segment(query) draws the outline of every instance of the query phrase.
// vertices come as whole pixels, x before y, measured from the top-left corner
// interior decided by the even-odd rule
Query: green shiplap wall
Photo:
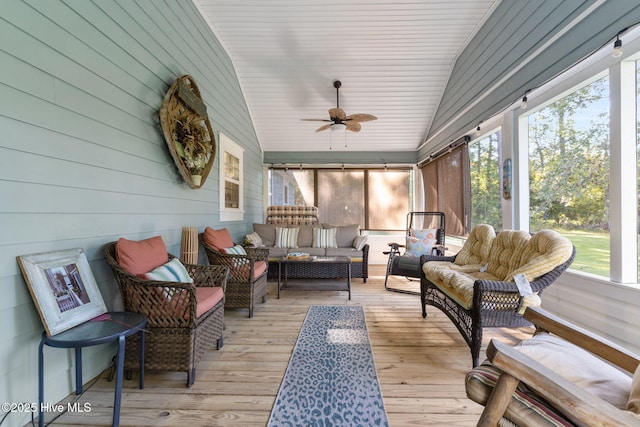
[[[617,33],[627,27],[640,23],[640,3],[633,0],[570,0],[506,1],[501,2],[457,59],[437,112],[425,146],[418,153],[419,161],[476,127],[481,120],[486,120],[520,99],[526,91],[544,83],[610,41],[612,46]],[[531,61],[519,69],[521,64],[533,57]],[[479,102],[466,111],[478,98]]]
[[[8,0],[0,8],[0,222],[0,325],[0,402],[35,402],[37,398],[37,351],[42,325],[14,258],[19,255],[79,247],[84,248],[106,303],[112,309],[122,308],[112,275],[102,257],[103,244],[121,237],[140,239],[161,234],[171,252],[178,255],[182,226],[228,227],[236,240],[250,231],[252,222],[262,222],[262,153],[231,62],[191,1],[39,0]],[[192,74],[200,89],[215,133],[222,132],[244,148],[244,222],[221,223],[219,219],[219,163],[218,159],[203,188],[193,191],[181,182],[159,128],[157,113],[168,86],[181,74]],[[66,350],[45,348],[46,376],[45,401],[56,402],[73,391],[73,357]],[[90,380],[108,365],[116,349],[112,346],[91,347],[84,350],[84,380]],[[23,425],[31,418],[23,414],[11,414],[2,425]]]

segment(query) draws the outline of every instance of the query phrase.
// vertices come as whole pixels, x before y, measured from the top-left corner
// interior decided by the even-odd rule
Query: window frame
[[[219,191],[220,197],[220,206],[219,210],[221,222],[242,221],[244,218],[244,184],[243,159],[244,149],[230,138],[219,132],[219,159],[220,179],[219,177],[220,187]],[[238,208],[230,208],[226,207],[225,195],[227,182],[231,182],[239,186],[238,195],[239,199]],[[228,153],[238,159],[239,165],[239,180],[226,177],[225,170],[226,172],[225,153]]]

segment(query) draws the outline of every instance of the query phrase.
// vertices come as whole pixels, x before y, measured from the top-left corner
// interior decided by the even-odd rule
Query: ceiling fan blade
[[[346,117],[346,120],[358,122],[366,122],[370,121],[377,120],[377,117],[370,114],[353,114]]]
[[[358,132],[361,130],[361,126],[359,122],[351,120],[352,121],[347,121],[345,122],[346,126],[346,130],[348,130],[354,132]]]
[[[323,131],[329,129],[331,126],[331,124],[326,124],[328,125],[324,125],[317,129],[315,132],[318,132]]]
[[[342,120],[346,119],[346,115],[344,111],[340,108],[332,108],[328,110],[330,118],[334,119],[335,118]]]
[[[317,121],[328,122],[332,122],[332,120],[324,119],[299,119],[302,121]]]

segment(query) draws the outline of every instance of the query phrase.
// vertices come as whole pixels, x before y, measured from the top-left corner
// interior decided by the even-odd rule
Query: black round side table
[[[40,427],[44,425],[43,409],[44,403],[44,356],[43,351],[44,345],[60,348],[75,348],[76,366],[76,394],[81,394],[83,385],[82,378],[82,348],[106,343],[114,341],[118,341],[118,350],[116,358],[116,380],[112,426],[119,426],[119,421],[124,364],[125,344],[125,337],[138,333],[140,338],[139,361],[140,371],[139,388],[144,389],[144,330],[147,320],[143,314],[128,312],[110,312],[52,336],[48,336],[44,332],[39,346],[38,373],[39,377],[38,420]]]

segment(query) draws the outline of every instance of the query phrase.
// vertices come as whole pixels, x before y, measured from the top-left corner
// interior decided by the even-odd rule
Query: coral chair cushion
[[[172,260],[144,274],[143,278],[150,280],[176,282],[193,283],[193,279],[189,275],[186,269],[177,257],[172,259]]]
[[[139,241],[134,241],[121,238],[116,242],[116,258],[121,267],[135,275],[141,276],[157,267],[167,263],[168,259],[168,255],[166,246],[161,236],[156,236],[151,238]]]
[[[219,251],[222,252],[224,248],[229,248],[234,246],[233,240],[229,232],[226,228],[215,230],[210,227],[206,227],[204,231],[204,240],[207,245],[214,248]]]
[[[224,290],[220,287],[196,287],[196,298],[197,302],[196,311],[196,316],[199,317],[207,312],[217,304],[224,298]]]
[[[264,261],[256,261],[254,265],[254,279],[255,279],[261,276],[267,269],[267,263]]]
[[[240,281],[245,282],[249,280],[249,276],[251,271],[251,267],[250,263],[245,263],[247,264],[241,265],[235,272],[232,272],[232,277],[235,276],[234,278],[236,281]],[[250,280],[255,280],[267,271],[267,262],[263,261],[256,261],[253,265],[254,269],[253,274],[253,278]]]

